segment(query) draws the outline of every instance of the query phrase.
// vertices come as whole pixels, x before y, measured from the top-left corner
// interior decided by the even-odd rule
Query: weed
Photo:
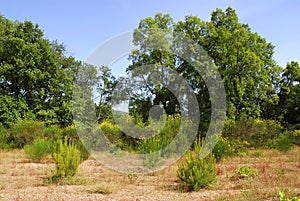
[[[237,174],[238,178],[242,179],[250,177],[254,177],[256,175],[255,170],[251,167],[242,166],[238,168],[235,172]]]

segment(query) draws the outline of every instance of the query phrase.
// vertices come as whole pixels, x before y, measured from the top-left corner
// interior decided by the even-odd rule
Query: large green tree
[[[175,70],[180,73],[187,79],[197,96],[201,112],[202,122],[209,121],[210,113],[210,99],[207,87],[199,74],[195,70],[192,65],[185,60],[169,52],[155,49],[150,49],[146,47],[147,42],[152,39],[150,34],[149,37],[141,36],[140,32],[147,36],[147,31],[140,31],[156,28],[165,29],[167,34],[156,38],[157,43],[168,41],[168,37],[173,34],[179,33],[192,40],[204,49],[218,68],[225,85],[228,106],[227,117],[233,119],[237,119],[242,116],[252,117],[256,118],[262,115],[262,107],[270,102],[275,102],[278,98],[274,86],[274,80],[278,80],[279,72],[279,68],[273,59],[274,46],[256,33],[252,32],[248,24],[240,23],[235,10],[229,7],[225,11],[218,9],[212,12],[210,21],[206,22],[200,19],[196,16],[187,16],[184,21],[174,22],[170,15],[156,14],[154,18],[146,18],[141,21],[134,36],[134,40],[135,44],[139,45],[140,49],[132,52],[131,58],[132,64],[128,69],[129,72],[139,68],[139,66],[147,64],[154,64],[160,66],[166,66]],[[153,86],[147,86],[151,93],[153,102],[158,99],[170,105],[176,102],[167,90]],[[190,55],[191,61],[198,56],[190,50]]]
[[[283,69],[282,77],[280,85],[279,99],[279,103],[278,106],[273,110],[276,110],[278,114],[278,118],[285,126],[299,129],[300,127],[300,66],[298,62],[293,61],[289,63],[288,63],[285,69]]]
[[[50,124],[55,123],[66,125],[72,122],[71,104],[72,96],[72,87],[75,73],[80,65],[74,58],[67,56],[64,46],[56,42],[52,42],[45,38],[43,32],[40,28],[29,21],[21,22],[13,22],[0,15],[0,94],[1,110],[0,121],[6,124],[19,118],[36,118],[45,121]],[[15,110],[9,110],[12,106]],[[14,113],[11,115],[8,113]]]

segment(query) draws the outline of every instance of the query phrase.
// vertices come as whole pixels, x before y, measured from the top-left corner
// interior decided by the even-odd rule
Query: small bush
[[[74,143],[69,143],[67,139],[66,137],[64,141],[60,139],[56,141],[54,145],[54,149],[53,158],[55,162],[56,168],[56,174],[51,178],[55,180],[65,178],[69,178],[75,175],[77,172],[78,167],[81,161],[80,155],[79,151]]]
[[[292,132],[292,136],[294,140],[294,144],[298,146],[300,146],[300,130],[295,130]]]
[[[10,140],[12,143],[13,148],[23,148],[26,144],[30,144],[31,143],[36,139],[45,137],[46,132],[46,128],[43,122],[31,120],[28,120],[24,119],[12,124],[10,124],[9,132],[10,136]]]
[[[44,157],[47,155],[52,154],[53,150],[53,145],[52,141],[43,139],[36,139],[32,144],[26,145],[24,146],[24,150],[27,155],[32,159],[35,161],[39,161]]]
[[[250,177],[254,177],[255,176],[255,172],[253,168],[249,167],[241,166],[243,167],[239,167],[235,172],[237,174],[238,178],[242,179]]]
[[[227,120],[225,123],[222,135],[227,138],[231,140],[237,139],[240,141],[247,141],[251,147],[258,148],[262,148],[266,147],[270,139],[276,139],[279,135],[281,133],[282,127],[280,123],[276,121],[272,120],[257,119],[247,118],[244,117],[236,121],[231,120]]]
[[[62,139],[67,138],[69,143],[73,143],[78,147],[76,148],[80,151],[80,155],[82,160],[86,160],[90,155],[90,154],[83,144],[81,140],[78,135],[77,131],[74,125],[71,125],[66,127],[62,129],[61,130],[61,135]],[[57,139],[59,139],[58,137]]]
[[[121,139],[122,133],[118,126],[118,125],[112,123],[108,121],[105,121],[100,124],[100,127],[104,134],[112,143],[116,143],[117,141]]]
[[[276,145],[276,148],[281,151],[286,151],[290,150],[293,145],[293,141],[292,137],[289,132],[285,132],[285,133],[279,135]]]
[[[178,178],[182,181],[186,183],[187,183],[189,191],[190,190],[197,190],[201,188],[203,188],[216,181],[217,179],[216,163],[216,159],[214,158],[213,154],[210,154],[203,159],[199,159],[198,157],[200,152],[200,143],[196,143],[195,148],[196,152],[191,152],[191,151],[187,153],[186,158],[184,162],[179,163],[177,173]]]
[[[9,143],[9,133],[7,129],[0,123],[0,149],[7,149],[11,148],[10,144]]]
[[[218,141],[213,149],[213,151],[212,151],[217,161],[218,161],[222,158],[228,156],[233,156],[235,150],[234,149],[230,144],[228,140],[222,137],[218,140]]]

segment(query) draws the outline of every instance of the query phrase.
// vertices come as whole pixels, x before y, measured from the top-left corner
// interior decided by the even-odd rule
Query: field
[[[141,200],[231,200],[277,200],[277,193],[281,191],[285,192],[288,197],[300,196],[300,147],[295,147],[287,152],[280,152],[276,150],[250,150],[243,156],[239,156],[222,159],[217,165],[218,175],[218,182],[204,189],[194,192],[188,192],[183,184],[176,176],[177,165],[176,164],[166,169],[153,173],[145,175],[123,174],[110,170],[91,158],[83,162],[79,167],[78,174],[72,179],[59,184],[49,184],[48,179],[55,169],[54,164],[49,157],[40,163],[35,163],[26,157],[22,150],[0,151],[0,200],[73,200]],[[240,166],[251,166],[255,171],[255,176],[247,178],[238,178],[235,172]]]

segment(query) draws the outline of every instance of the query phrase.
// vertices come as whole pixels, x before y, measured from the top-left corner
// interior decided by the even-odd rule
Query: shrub
[[[250,145],[250,146],[255,148],[266,147],[268,143],[269,139],[274,139],[278,137],[281,132],[282,128],[281,124],[279,122],[272,120],[257,119],[247,118],[242,118],[236,121],[230,120],[226,121],[224,126],[223,133],[223,137],[227,137],[231,140],[233,139],[237,139],[241,141],[247,141]]]
[[[235,172],[237,174],[238,178],[242,179],[250,177],[254,177],[255,176],[255,172],[253,168],[244,166],[242,166],[238,168]]]
[[[32,159],[35,161],[39,161],[44,157],[47,155],[52,154],[53,149],[53,145],[52,141],[43,139],[36,139],[32,144],[26,145],[24,146],[24,150],[27,155]]]
[[[227,156],[231,156],[233,155],[235,150],[234,149],[230,144],[228,140],[226,138],[220,137],[218,141],[213,149],[212,153],[213,153],[217,161],[218,161],[222,158]]]
[[[300,146],[300,130],[294,130],[292,134],[294,140],[294,144],[298,146]]]
[[[82,160],[86,160],[90,155],[90,154],[83,144],[81,140],[78,135],[77,131],[74,125],[71,125],[66,127],[62,129],[61,130],[61,135],[62,139],[67,138],[69,143],[74,143],[76,145],[78,150],[80,151],[80,155]]]
[[[29,144],[33,142],[35,139],[42,138],[46,135],[46,128],[43,122],[32,120],[28,120],[24,119],[12,124],[10,124],[9,132],[10,138],[11,143],[12,141],[12,147],[15,148],[23,148],[25,144]]]
[[[278,150],[283,151],[288,151],[293,145],[293,141],[292,137],[289,132],[285,132],[281,134],[280,134],[277,140],[276,147]]]
[[[49,139],[53,139],[54,141],[58,139],[63,139],[62,134],[64,129],[63,129],[58,125],[51,125],[47,127],[46,126],[45,137],[47,137]]]
[[[7,129],[0,123],[0,149],[9,149],[11,147],[9,143],[9,133]]]
[[[103,121],[100,125],[100,127],[104,134],[112,143],[116,143],[117,141],[121,139],[122,135],[122,133],[118,126],[117,125],[112,123],[109,121]]]
[[[51,178],[55,180],[65,178],[69,178],[75,175],[77,172],[78,167],[81,161],[80,155],[79,151],[74,143],[69,143],[67,139],[66,137],[64,140],[58,139],[54,145],[54,149],[53,158],[55,162],[56,168],[56,174]]]
[[[187,153],[185,161],[179,163],[177,173],[178,178],[182,181],[186,183],[187,183],[189,191],[190,190],[197,190],[201,188],[203,188],[216,181],[217,177],[216,166],[216,160],[213,155],[213,154],[210,153],[209,155],[202,159],[198,158],[200,151],[200,143],[196,143],[195,146],[195,152],[191,151]]]

